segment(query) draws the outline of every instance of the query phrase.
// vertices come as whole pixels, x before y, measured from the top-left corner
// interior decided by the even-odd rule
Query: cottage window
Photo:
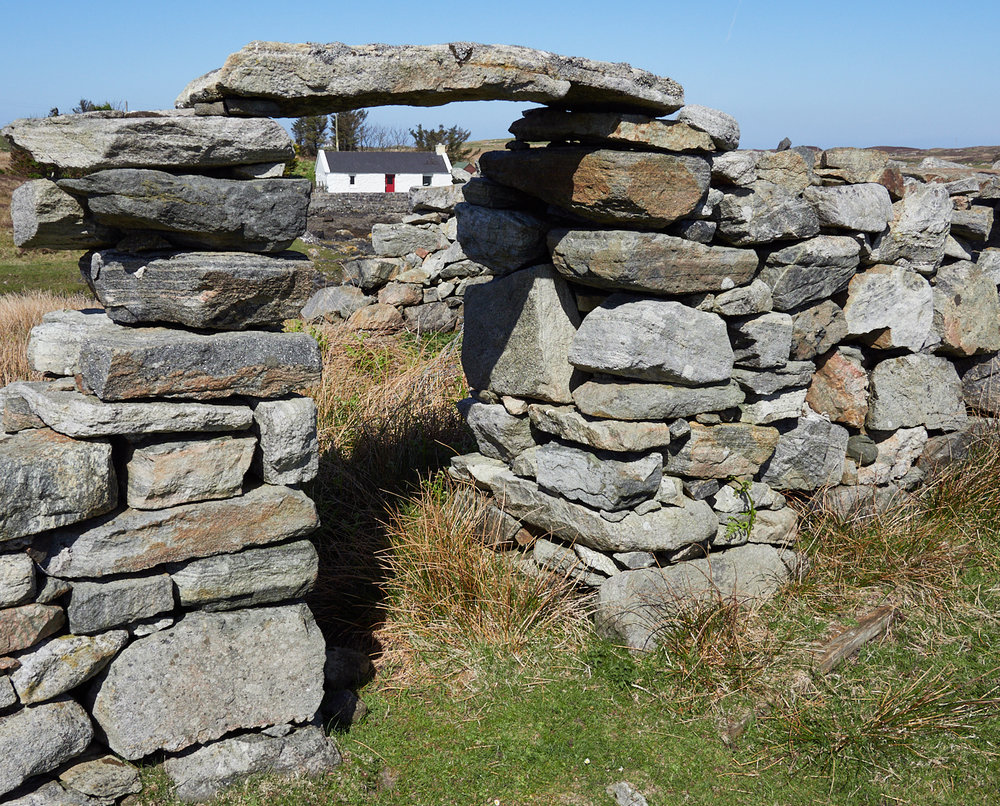
[[[430,175],[422,175],[422,185],[426,187],[431,186],[432,176]]]

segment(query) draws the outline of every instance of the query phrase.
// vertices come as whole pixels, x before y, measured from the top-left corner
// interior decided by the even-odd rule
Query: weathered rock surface
[[[877,444],[878,455],[875,462],[858,468],[858,484],[877,484],[881,485],[900,481],[905,476],[922,453],[928,440],[927,430],[922,427],[899,429]]]
[[[847,337],[847,325],[842,308],[831,300],[826,300],[813,307],[800,311],[793,315],[791,358],[797,361],[807,360],[827,352]]]
[[[70,635],[52,639],[19,656],[21,666],[10,676],[21,702],[29,705],[53,699],[79,685],[99,673],[122,648],[128,639],[128,632],[120,630],[93,637]]]
[[[186,802],[200,802],[210,799],[223,789],[255,774],[319,775],[335,768],[341,763],[341,757],[332,738],[326,737],[321,729],[310,725],[282,737],[273,737],[257,734],[250,734],[223,740],[198,749],[184,755],[167,759],[164,763],[164,770],[175,786],[175,797]]]
[[[760,279],[754,279],[750,284],[732,289],[717,295],[712,304],[710,310],[721,315],[729,317],[738,317],[769,312],[773,309],[773,299],[770,287]]]
[[[325,286],[311,295],[299,314],[304,321],[316,321],[322,319],[332,320],[333,318],[348,319],[356,311],[372,303],[372,298],[365,295],[361,289],[353,286]]]
[[[1000,301],[994,281],[971,262],[957,262],[940,268],[936,275],[933,291],[933,328],[941,342],[939,350],[945,353],[966,357],[1000,350]]]
[[[310,720],[322,700],[324,641],[307,606],[300,605],[216,613],[191,612],[173,627],[132,643],[113,661],[95,685],[94,717],[106,733],[111,750],[131,761],[159,749],[177,751],[196,743],[208,742],[234,730]]]
[[[903,348],[916,352],[933,341],[933,292],[927,281],[914,271],[902,267],[879,265],[855,276],[850,282],[847,302],[843,310],[849,335],[870,335],[871,346],[884,349]]]
[[[488,152],[480,157],[480,168],[486,178],[514,188],[588,220],[610,225],[621,224],[647,227],[661,227],[686,216],[701,202],[708,189],[710,174],[709,162],[699,157],[649,152],[644,153],[570,147]]]
[[[727,381],[731,375],[733,355],[724,321],[717,315],[696,310],[674,301],[639,299],[621,294],[611,296],[599,307],[587,315],[576,334],[569,351],[569,361],[580,369],[639,379],[670,382],[693,386]]]
[[[525,111],[522,117],[510,126],[509,130],[518,140],[548,142],[562,140],[624,148],[637,146],[646,151],[663,150],[677,152],[691,151],[712,152],[717,149],[710,135],[686,122],[655,119],[647,116],[605,112],[584,112],[542,107]]]
[[[821,235],[801,243],[786,247],[769,255],[760,277],[771,289],[774,308],[780,311],[787,311],[801,306],[808,302],[826,299],[847,287],[860,262],[860,245],[855,239],[844,236]]]
[[[557,403],[571,403],[570,387],[573,370],[567,356],[580,319],[573,296],[566,283],[550,266],[540,266],[469,288],[465,296],[465,330],[462,349],[462,366],[471,389],[491,389],[495,393],[539,399]]]
[[[677,119],[696,129],[709,134],[717,150],[724,151],[730,151],[738,148],[740,137],[740,131],[738,123],[735,118],[719,110],[700,105],[689,105],[684,106],[679,113]]]
[[[888,191],[884,186],[874,183],[866,183],[836,187],[809,187],[804,192],[804,197],[814,208],[822,226],[871,233],[882,233],[893,218],[893,207]]]
[[[670,446],[665,468],[668,473],[703,479],[725,479],[737,476],[753,476],[773,454],[779,438],[778,431],[774,428],[743,423],[723,424],[707,426],[692,422],[690,436],[684,443]]]
[[[798,565],[797,554],[765,545],[751,544],[663,568],[649,568],[624,572],[608,578],[602,585],[599,592],[597,621],[603,631],[626,642],[630,648],[649,651],[658,645],[658,635],[671,625],[671,617],[680,612],[734,599],[744,601],[768,598],[791,577]]]
[[[893,199],[900,199],[904,194],[903,179],[898,167],[890,163],[888,155],[884,152],[873,149],[840,147],[825,150],[821,155],[822,175],[825,179],[838,179],[849,184],[855,184],[876,182],[886,187]]]
[[[745,396],[736,384],[732,383],[689,387],[676,385],[644,383],[631,383],[609,379],[601,378],[585,382],[573,390],[573,399],[580,411],[591,416],[625,421],[666,420],[722,410],[736,406],[743,402]]]
[[[32,708],[26,708],[0,719],[0,795],[5,795],[32,776],[49,771],[84,751],[93,737],[93,727],[85,712],[77,703],[68,700],[43,704]]]
[[[443,301],[433,301],[407,308],[404,312],[405,327],[410,331],[419,334],[452,332],[460,320],[460,313],[458,309]]]
[[[352,329],[388,332],[394,332],[403,327],[403,317],[397,309],[391,305],[377,303],[362,307],[354,312],[347,321],[347,326]]]
[[[587,418],[574,408],[533,403],[529,408],[530,422],[537,430],[555,435],[564,440],[586,445],[594,449],[619,452],[636,452],[669,445],[671,437],[669,426],[663,422],[621,422],[617,419],[607,420]]]
[[[311,500],[301,492],[281,487],[262,486],[238,498],[178,506],[169,509],[148,511],[128,510],[83,528],[55,531],[49,539],[41,565],[51,575],[73,579],[136,572],[166,563],[236,551],[249,546],[266,544],[303,536],[314,530],[318,523],[315,508]]]
[[[860,352],[854,349],[842,347],[819,361],[805,400],[816,413],[829,416],[832,421],[858,428],[863,428],[868,409],[868,375],[862,364]]]
[[[904,198],[893,206],[893,218],[886,233],[876,237],[873,241],[869,262],[902,265],[923,274],[930,274],[941,264],[950,230],[952,203],[945,188],[937,184],[909,186]]]
[[[489,268],[493,273],[502,275],[533,264],[544,262],[547,258],[545,240],[548,224],[532,214],[517,210],[492,209],[464,203],[456,205],[457,241],[470,259]]]
[[[99,582],[81,581],[74,582],[67,612],[71,631],[80,634],[90,634],[129,624],[174,610],[174,596],[170,575],[160,574],[151,576],[126,578]]]
[[[343,262],[345,276],[365,291],[370,291],[381,286],[399,274],[403,269],[403,259],[374,257],[376,258],[361,258]]]
[[[944,358],[928,355],[906,355],[882,361],[872,371],[870,377],[871,391],[866,425],[869,429],[887,431],[922,425],[933,430],[956,430],[967,422],[961,382],[953,364]]]
[[[757,396],[740,406],[740,422],[757,425],[764,425],[797,418],[801,415],[807,392],[804,388],[781,391],[771,395]]]
[[[49,780],[18,797],[4,801],[9,806],[103,806],[101,802],[73,789],[65,789],[56,781]]]
[[[273,256],[250,253],[177,252],[132,254],[106,250],[83,257],[80,271],[111,319],[120,324],[171,323],[196,328],[229,330],[279,327],[284,320],[299,317],[301,310],[312,294],[318,274],[308,259],[296,252]]]
[[[734,369],[733,378],[743,389],[753,394],[762,395],[770,395],[784,389],[808,386],[816,369],[816,365],[808,361],[790,361],[783,366],[766,370],[756,370],[741,368]]]
[[[433,224],[420,225],[375,223],[372,229],[372,245],[377,255],[387,257],[401,257],[421,249],[431,252],[446,248],[449,244],[440,228]]]
[[[5,541],[73,523],[110,511],[117,504],[117,481],[111,459],[111,444],[104,442],[81,442],[46,429],[31,429],[12,435],[0,435],[0,532],[0,545]]]
[[[614,64],[508,45],[489,45],[467,42],[417,46],[318,44],[293,44],[256,41],[228,57],[224,66],[190,83],[176,100],[179,108],[225,100],[234,97],[268,100],[275,115],[292,116],[328,113],[389,104],[436,106],[459,100],[506,100],[531,101],[573,108],[614,108],[665,115],[683,106],[683,90],[676,82],[620,63]]]
[[[767,243],[775,241],[807,238],[818,234],[820,225],[816,213],[810,205],[797,195],[770,182],[756,182],[750,188],[734,190],[726,194],[718,206],[719,223],[718,234],[724,241],[741,246]]]
[[[469,398],[459,402],[458,406],[467,424],[472,431],[480,451],[485,456],[510,462],[519,454],[535,445],[531,432],[529,417],[517,417],[509,414],[503,405],[481,403]]]
[[[754,151],[756,161],[755,170],[756,179],[777,185],[788,191],[797,194],[809,187],[818,184],[819,181],[814,171],[815,163],[815,154],[808,148],[799,147],[790,149],[777,151]]]
[[[961,369],[962,396],[966,405],[979,412],[994,416],[1000,414],[1000,356],[988,356],[963,362]]]
[[[793,429],[781,434],[771,460],[766,467],[761,480],[775,488],[783,490],[813,490],[823,486],[837,484],[841,479],[849,434],[846,428],[832,423],[822,417],[812,416],[801,418]]]
[[[254,469],[267,484],[284,485],[302,484],[313,480],[318,472],[319,452],[316,403],[309,397],[292,397],[287,399],[252,402],[254,422],[259,441],[258,451],[254,458]]]
[[[234,437],[226,435],[210,439],[161,441],[133,447],[127,465],[127,505],[135,509],[157,509],[204,500],[232,497],[241,493],[244,479],[254,453],[256,441],[253,437]]]
[[[157,401],[137,403],[105,403],[92,396],[56,388],[55,384],[19,382],[8,387],[26,402],[31,411],[54,431],[73,437],[87,438],[122,435],[199,432],[240,431],[250,428],[253,417],[250,408],[243,405],[184,402],[172,403]]]
[[[20,604],[29,599],[35,594],[36,588],[34,565],[30,558],[25,554],[6,554],[0,556],[0,608],[5,608]]]
[[[994,208],[983,205],[973,205],[967,210],[953,210],[951,218],[951,234],[973,242],[984,243],[989,240],[994,221]]]
[[[305,230],[311,185],[307,180],[274,179],[240,180],[218,179],[195,175],[178,176],[160,171],[127,168],[99,171],[80,179],[63,179],[58,184],[63,190],[84,199],[88,210],[98,224],[123,229],[154,230],[174,245],[184,248],[268,252],[282,252]]]
[[[217,116],[204,117],[165,112],[142,116],[117,116],[60,115],[52,117],[15,120],[3,128],[4,135],[40,163],[90,172],[108,168],[206,168],[272,162],[283,162],[295,156],[290,136],[277,122],[263,118],[239,119]]]
[[[546,493],[534,482],[519,478],[506,467],[474,462],[467,469],[477,483],[490,490],[508,513],[568,542],[577,543],[596,550],[616,552],[671,550],[712,538],[717,528],[717,519],[709,506],[704,502],[685,499],[682,506],[668,506],[641,516],[631,511],[614,524],[592,509]]]
[[[631,290],[661,294],[683,294],[707,291],[717,292],[733,285],[742,285],[750,281],[759,265],[755,251],[707,245],[661,233],[605,230],[577,230],[559,229],[549,232],[548,243],[555,268],[570,280],[594,287]]]
[[[59,780],[72,790],[97,798],[106,799],[115,799],[140,792],[142,788],[139,772],[137,768],[111,755],[105,755],[76,763],[59,773]]]
[[[79,354],[81,345],[99,333],[113,334],[121,331],[103,310],[91,308],[83,310],[58,310],[44,314],[40,324],[31,329],[27,351],[27,355],[30,366],[35,372],[64,376],[73,376],[79,372]]]
[[[662,475],[662,456],[657,452],[634,458],[611,454],[600,454],[550,441],[536,451],[538,485],[544,490],[601,510],[614,511],[630,508],[634,505],[653,498],[659,488]]]
[[[732,340],[735,364],[740,367],[758,369],[779,368],[785,365],[790,356],[793,324],[791,316],[787,313],[772,312],[730,322],[729,332]]]
[[[186,607],[196,606],[206,610],[226,610],[246,607],[298,598],[311,590],[318,574],[318,555],[310,541],[298,541],[280,546],[248,550],[234,554],[226,554],[193,561],[172,572],[171,577],[178,591],[181,604]]]
[[[78,200],[47,179],[36,179],[24,183],[13,191],[10,209],[13,226],[14,244],[20,248],[86,249],[107,245],[114,240],[114,233],[98,225],[90,218]]]
[[[30,603],[21,606],[0,610],[0,657],[30,647],[59,630],[65,622],[65,614],[62,607]]]
[[[164,328],[121,328],[115,332],[102,331],[80,345],[78,373],[84,386],[106,402],[156,397],[204,400],[239,395],[262,398],[282,397],[319,381],[322,363],[317,342],[306,333],[276,333],[260,331],[220,332],[208,335]]]

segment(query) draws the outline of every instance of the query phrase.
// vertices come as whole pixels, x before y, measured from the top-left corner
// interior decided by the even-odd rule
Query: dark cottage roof
[[[407,174],[422,174],[449,173],[443,156],[431,152],[426,152],[336,151],[324,150],[329,168],[331,173],[361,174],[370,173]]]

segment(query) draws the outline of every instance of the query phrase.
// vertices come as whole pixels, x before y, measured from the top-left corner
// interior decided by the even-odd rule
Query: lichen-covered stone
[[[703,479],[725,479],[742,476],[753,476],[772,455],[778,442],[779,434],[775,428],[742,423],[722,424],[711,426],[692,423],[690,436],[686,441],[670,448],[665,468],[669,473]]]
[[[738,405],[744,401],[745,396],[736,383],[713,384],[702,386],[685,386],[625,381],[607,378],[598,378],[584,383],[573,390],[573,398],[578,409],[586,415],[613,420],[636,421],[666,420],[728,409]]]
[[[960,379],[954,365],[945,358],[923,354],[903,356],[882,361],[871,371],[869,407],[866,424],[870,430],[893,431],[900,428],[922,425],[933,430],[955,430],[965,424],[967,418]]]
[[[532,403],[529,407],[530,422],[537,430],[555,435],[566,441],[587,445],[594,449],[618,452],[630,452],[643,451],[667,445],[671,439],[670,428],[666,423],[646,421],[632,422],[622,422],[618,419],[587,418],[575,408]]]
[[[292,397],[285,399],[252,402],[255,429],[259,440],[258,452],[254,455],[254,469],[267,484],[295,485],[306,483],[313,480],[318,472],[319,452],[316,403],[309,397]]]
[[[10,677],[22,703],[29,705],[53,699],[92,678],[102,670],[125,644],[128,638],[128,632],[121,630],[90,637],[72,635],[53,638],[19,657],[21,665]]]

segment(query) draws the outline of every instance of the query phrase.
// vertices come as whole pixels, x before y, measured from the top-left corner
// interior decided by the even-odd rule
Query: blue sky
[[[90,0],[7,1],[2,10],[5,39],[0,58],[0,125],[19,117],[43,115],[54,105],[67,112],[81,99],[127,101],[131,109],[167,108],[188,81],[222,64],[226,56],[251,40],[421,44],[459,40],[520,44],[564,54],[628,63],[681,82],[688,102],[713,106],[734,115],[742,126],[742,147],[770,148],[787,135],[794,143],[822,146],[906,145],[920,147],[1000,144],[1000,44],[1000,0],[956,0],[946,3],[917,0],[688,0],[684,1],[502,0],[486,3],[298,1],[285,5],[255,0]],[[393,108],[372,111],[370,120],[396,128],[461,124],[478,138],[503,137],[524,103],[466,103],[431,109]]]

